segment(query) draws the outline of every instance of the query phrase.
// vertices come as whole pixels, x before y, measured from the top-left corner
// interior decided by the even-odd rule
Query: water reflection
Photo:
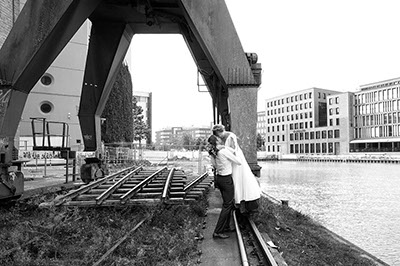
[[[263,189],[269,195],[278,199],[288,199],[291,207],[308,215],[331,230],[391,265],[400,265],[400,209],[397,205],[400,201],[400,179],[398,175],[399,165],[393,164],[373,164],[306,162],[293,162],[258,162],[262,168],[260,182]]]

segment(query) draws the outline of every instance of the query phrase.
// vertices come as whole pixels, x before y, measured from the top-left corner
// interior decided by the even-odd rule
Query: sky
[[[400,61],[400,1],[396,0],[272,0],[225,0],[245,52],[255,52],[258,56],[258,62],[262,64],[262,81],[258,95],[258,111],[265,110],[265,99],[313,87],[341,91],[357,91],[360,85],[400,77],[399,65]],[[153,130],[174,126],[209,126],[212,119],[212,108],[211,97],[207,92],[198,92],[196,66],[181,35],[136,35],[132,38],[130,53],[131,58],[130,67],[134,90],[153,92]]]

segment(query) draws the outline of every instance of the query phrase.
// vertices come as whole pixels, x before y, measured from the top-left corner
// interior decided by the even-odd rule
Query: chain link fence
[[[101,159],[111,171],[134,164],[157,168],[163,166],[179,168],[185,171],[185,173],[195,175],[200,175],[206,172],[211,173],[210,160],[207,152],[201,147],[195,145],[182,147],[176,147],[168,146],[157,149],[143,145],[104,145]],[[95,152],[87,152],[77,151],[75,159],[66,160],[62,158],[60,152],[42,151],[44,152],[30,151],[26,151],[20,154],[21,159],[25,159],[24,168],[25,175],[31,177],[57,176],[61,175],[70,181],[76,177],[79,178],[81,165],[85,164],[85,158],[91,158],[96,156]]]
[[[109,146],[105,145],[104,160],[107,165],[111,165],[128,164],[133,162],[145,164],[144,165],[157,167],[162,166],[181,168],[186,171],[191,172],[196,175],[199,175],[209,170],[210,166],[210,161],[207,152],[201,147],[193,145],[194,146],[174,147],[163,147],[160,149],[155,149],[152,147],[147,147],[144,145],[132,145],[128,147],[124,146]]]

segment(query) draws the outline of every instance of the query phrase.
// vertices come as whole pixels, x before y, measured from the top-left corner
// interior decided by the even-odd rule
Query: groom
[[[231,213],[234,207],[234,186],[232,178],[232,163],[240,165],[240,162],[234,154],[229,150],[224,148],[221,142],[221,139],[214,135],[211,135],[208,139],[209,146],[208,149],[212,165],[215,171],[215,185],[220,189],[223,202],[221,212],[216,225],[213,235],[214,238],[227,238],[230,236],[223,234],[230,226],[231,217]]]

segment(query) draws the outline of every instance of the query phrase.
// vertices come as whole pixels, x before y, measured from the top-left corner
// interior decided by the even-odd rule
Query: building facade
[[[354,126],[353,131],[354,139],[350,143],[350,152],[400,152],[400,78],[391,79],[360,86],[360,90],[354,94],[353,108],[354,112],[353,123]]]
[[[265,111],[258,111],[257,114],[257,134],[262,134],[260,135],[265,136],[266,132],[266,115]]]
[[[262,138],[265,138],[266,132],[266,115],[265,111],[258,111],[257,114],[257,149],[260,150],[264,151],[265,149],[265,139],[261,139],[261,143],[258,143],[259,139],[258,141],[259,135]],[[262,146],[259,146],[260,145]]]
[[[146,124],[150,130],[149,131],[149,137],[146,141],[147,145],[152,143],[152,93],[150,92],[133,91],[133,99],[136,103],[136,104],[142,108],[143,112],[143,120]]]
[[[182,138],[186,135],[190,136],[192,140],[202,139],[203,140],[207,140],[211,133],[211,127],[191,127],[187,128],[181,127],[170,127],[172,128],[167,128],[157,131],[156,132],[156,140],[155,145],[159,147],[162,146],[170,146],[182,143]]]
[[[266,116],[266,132],[265,136],[267,152],[281,157],[293,155],[336,154],[342,154],[346,149],[346,145],[340,145],[344,141],[349,142],[350,123],[349,116],[351,110],[349,101],[352,99],[351,93],[343,93],[336,91],[317,88],[310,88],[266,100],[265,110]]]
[[[359,91],[353,92],[340,92],[314,88],[296,92],[266,100],[266,125],[267,131],[265,135],[267,152],[282,156],[333,155],[345,155],[361,153],[377,153],[400,152],[400,77],[387,80],[361,85]]]

